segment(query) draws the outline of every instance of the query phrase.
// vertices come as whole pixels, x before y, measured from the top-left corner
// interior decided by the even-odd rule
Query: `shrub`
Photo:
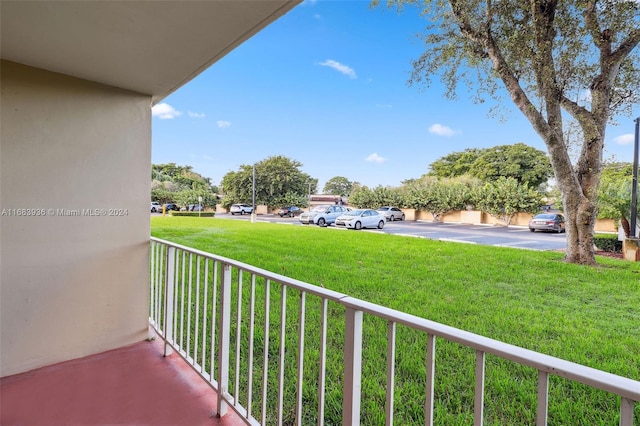
[[[596,247],[600,250],[619,253],[622,252],[622,242],[618,240],[618,234],[595,234],[594,239],[594,243]]]
[[[183,217],[213,217],[215,216],[215,212],[211,211],[202,212],[184,211],[171,211],[169,212],[170,216]]]

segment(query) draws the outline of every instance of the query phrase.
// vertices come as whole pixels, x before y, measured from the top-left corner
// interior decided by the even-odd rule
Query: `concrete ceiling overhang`
[[[108,1],[54,1],[0,0],[1,58],[7,60],[145,94],[151,95],[154,104],[179,88],[246,40],[297,5],[302,0],[242,0]]]

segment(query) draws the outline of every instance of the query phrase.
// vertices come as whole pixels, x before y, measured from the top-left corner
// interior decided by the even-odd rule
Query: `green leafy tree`
[[[193,171],[191,166],[179,166],[174,163],[169,163],[165,164],[156,164],[152,165],[152,180],[162,181],[160,182],[170,181],[174,184],[179,186],[180,190],[192,188],[195,185],[211,189],[211,183],[210,178],[207,178]]]
[[[323,191],[324,194],[338,195],[343,196],[349,196],[353,189],[354,185],[357,185],[357,182],[353,182],[349,180],[345,177],[339,176],[335,176],[327,181],[324,186]]]
[[[485,149],[480,156],[473,164],[470,171],[471,176],[475,177],[483,181],[491,181],[501,177],[514,178],[521,184],[526,184],[532,188],[538,188],[544,185],[553,175],[553,171],[548,158],[545,152],[526,145],[523,142],[511,145],[503,145]]]
[[[631,236],[630,223],[632,184],[633,174],[632,163],[609,163],[604,166],[599,190],[598,205],[598,218],[607,218],[619,221],[627,237]]]
[[[474,196],[476,205],[481,210],[500,220],[508,226],[517,213],[526,212],[532,213],[538,210],[542,202],[540,193],[535,190],[529,188],[527,184],[521,184],[514,178],[499,177],[496,181],[486,183],[482,186],[477,188]]]
[[[391,205],[392,206],[404,207],[404,202],[402,192],[399,188],[385,187],[380,185],[372,189],[371,189],[366,186],[356,186],[349,198],[349,203],[354,206],[361,208],[370,208],[375,209],[381,206]]]
[[[512,177],[522,184],[526,183],[531,187],[540,187],[552,177],[553,171],[546,153],[522,143],[517,143],[512,145],[504,145],[483,149],[468,149],[464,151],[452,153],[433,162],[430,166],[429,176],[446,177],[457,177],[467,175],[485,181],[491,181],[501,177]]]
[[[193,171],[191,166],[180,166],[173,163],[157,164],[152,165],[151,199],[164,204],[174,202],[181,206],[186,206],[190,204],[197,204],[199,195],[203,198],[203,205],[210,206],[215,205],[217,188],[211,184],[211,180]]]
[[[175,192],[168,191],[161,187],[160,188],[152,189],[151,194],[151,198],[153,201],[157,201],[162,204],[170,203],[174,201]]]
[[[373,190],[366,186],[356,186],[353,190],[349,198],[349,204],[355,207],[362,208],[370,208],[377,207]]]
[[[309,199],[307,194],[302,194],[289,192],[278,198],[274,200],[272,206],[277,207],[277,206],[286,207],[290,206],[305,207],[309,207]]]
[[[487,96],[499,98],[502,88],[546,144],[557,183],[562,195],[567,224],[566,262],[595,264],[593,237],[596,218],[598,189],[602,168],[602,155],[607,124],[615,113],[631,112],[631,105],[638,100],[637,93],[640,76],[640,56],[636,48],[640,41],[638,18],[640,4],[636,1],[558,0],[508,0],[497,2],[474,0],[387,0],[386,5],[400,9],[407,4],[419,6],[421,14],[427,17],[424,38],[426,50],[415,62],[411,83],[429,85],[431,76],[440,74],[448,97],[455,98],[459,81],[475,89],[476,100],[483,101]],[[573,165],[563,130],[567,116],[579,125],[582,137],[576,161]],[[373,0],[375,6],[381,0]]]
[[[450,212],[458,210],[464,210],[468,205],[472,203],[472,189],[476,183],[473,179],[444,179],[425,177],[420,180],[414,181],[406,190],[406,201],[410,207],[431,213],[435,221],[441,221],[444,215]]]
[[[317,180],[300,170],[301,163],[283,156],[272,156],[255,164],[255,186],[256,204],[262,204],[272,207],[279,207],[284,199],[292,194],[307,198],[308,192],[315,192],[317,187]],[[238,171],[228,173],[223,177],[222,184],[225,194],[223,205],[227,207],[234,203],[242,203],[251,204],[253,200],[253,177],[254,165],[240,165]]]
[[[179,206],[186,207],[190,205],[201,204],[204,207],[214,207],[217,202],[217,195],[203,188],[196,188],[194,189],[188,189],[175,193],[174,200]],[[200,203],[199,198],[202,198],[202,202]]]
[[[451,178],[470,174],[471,168],[475,162],[481,155],[483,151],[482,149],[474,148],[468,148],[461,152],[454,152],[439,159],[430,164],[428,175],[443,178]]]

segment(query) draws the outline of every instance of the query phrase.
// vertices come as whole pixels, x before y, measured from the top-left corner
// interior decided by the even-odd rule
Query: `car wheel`
[[[529,228],[530,232],[535,232],[535,229],[531,228]]]
[[[326,226],[326,222],[324,218],[319,218],[317,223],[319,227],[320,226],[322,227],[325,226]]]
[[[405,219],[405,215],[403,214],[400,219],[400,221],[404,221]]]
[[[384,225],[384,221],[380,220],[382,221],[379,221],[378,225],[378,229],[383,229]]]
[[[391,222],[395,221],[395,218],[392,214],[389,219],[390,223]]]
[[[361,222],[357,221],[354,226],[355,229],[358,230],[362,229],[362,225]]]
[[[242,215],[244,215],[245,211],[244,213],[244,210],[241,210],[240,213]]]
[[[294,217],[294,213],[292,212],[290,212],[289,215],[289,217],[292,217],[290,218]]]

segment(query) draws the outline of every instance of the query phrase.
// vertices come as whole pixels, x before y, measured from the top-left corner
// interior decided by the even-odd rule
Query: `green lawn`
[[[532,251],[451,243],[373,233],[206,218],[153,217],[151,223],[153,236],[244,262],[264,269],[485,336],[640,381],[640,264],[604,258],[598,258],[600,266],[593,267],[565,264],[561,253]],[[536,371],[488,356],[485,424],[533,424],[535,413]],[[473,351],[439,340],[437,344],[436,375],[436,423],[445,425],[470,424],[473,406]],[[549,424],[617,425],[619,401],[607,394],[553,377],[550,386]],[[396,424],[423,424],[424,364],[425,337],[406,329],[399,329],[397,342]],[[363,369],[363,424],[384,424],[384,362],[386,351],[386,322],[365,318],[365,357]],[[340,390],[328,383],[327,424],[335,424],[340,414]],[[339,353],[328,357],[329,368],[341,369]],[[336,346],[340,346],[340,329],[335,329]],[[636,422],[640,422],[640,407],[636,405]],[[313,406],[307,416],[312,422]],[[314,388],[306,398],[313,399]]]

